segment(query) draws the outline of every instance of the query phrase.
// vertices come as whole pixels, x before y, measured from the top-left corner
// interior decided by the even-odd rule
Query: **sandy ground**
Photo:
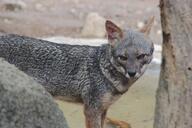
[[[86,16],[91,12],[96,12],[107,19],[110,19],[119,23],[125,28],[130,28],[137,29],[140,23],[140,22],[144,22],[150,17],[154,15],[156,18],[155,23],[150,36],[156,44],[161,44],[161,31],[159,13],[159,7],[158,9],[159,0],[90,0],[23,0],[0,0],[0,34],[9,33],[14,33],[28,36],[37,37],[50,37],[61,36],[78,38],[81,37],[81,31],[84,24]],[[158,83],[158,75],[159,77],[158,71],[155,73],[150,72],[146,74],[138,81],[134,84],[126,94],[122,96],[122,98],[113,105],[111,107],[108,113],[108,116],[129,122],[132,126],[132,128],[152,128],[153,124],[153,119],[155,100],[155,93]],[[61,108],[63,110],[71,128],[84,128],[84,117],[82,111],[82,107],[74,104],[57,101]],[[19,4],[19,6],[14,7],[5,5],[10,2]],[[160,68],[156,65],[156,69]]]

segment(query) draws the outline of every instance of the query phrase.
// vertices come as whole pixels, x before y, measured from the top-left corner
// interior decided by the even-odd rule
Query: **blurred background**
[[[153,124],[153,119],[155,100],[155,92],[158,84],[159,72],[161,60],[161,48],[162,36],[160,20],[159,4],[159,0],[93,0],[18,0],[0,0],[0,35],[12,33],[48,40],[59,43],[80,44],[95,45],[99,45],[106,42],[104,24],[106,19],[109,19],[113,21],[124,29],[129,28],[136,30],[141,29],[145,24],[148,18],[155,15],[155,20],[154,25],[151,31],[150,36],[155,45],[154,59],[148,70],[142,78],[134,84],[131,88],[119,101],[112,105],[108,113],[108,117],[110,117],[128,122],[134,128],[152,128]],[[71,128],[84,128],[84,119],[82,106],[74,104],[57,101],[61,108],[65,112],[65,116]]]

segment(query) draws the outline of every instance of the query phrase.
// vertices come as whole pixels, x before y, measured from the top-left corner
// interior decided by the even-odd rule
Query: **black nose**
[[[128,72],[128,73],[130,77],[134,77],[136,74],[136,72]]]

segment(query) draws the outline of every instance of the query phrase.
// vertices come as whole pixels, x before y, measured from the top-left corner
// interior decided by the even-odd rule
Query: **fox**
[[[99,46],[77,45],[59,44],[39,39],[13,34],[7,34],[0,37],[0,57],[4,58],[8,62],[16,66],[20,70],[30,76],[44,87],[54,98],[66,101],[83,104],[84,110],[86,128],[103,128],[106,117],[107,111],[111,105],[121,97],[125,93],[126,93],[133,83],[142,76],[153,57],[154,46],[152,41],[148,35],[151,29],[152,24],[154,20],[154,16],[148,22],[140,31],[136,31],[129,29],[122,29],[110,20],[106,20],[105,24],[106,34],[109,43]]]

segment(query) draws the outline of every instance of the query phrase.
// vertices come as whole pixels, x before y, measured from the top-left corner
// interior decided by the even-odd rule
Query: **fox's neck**
[[[124,75],[117,71],[117,70],[112,64],[110,61],[111,56],[110,53],[110,46],[108,45],[103,45],[100,50],[100,66],[101,70],[104,75],[112,84],[112,86],[114,86],[117,90],[118,92],[123,94],[124,93],[126,92],[133,82],[132,82],[124,76]]]

